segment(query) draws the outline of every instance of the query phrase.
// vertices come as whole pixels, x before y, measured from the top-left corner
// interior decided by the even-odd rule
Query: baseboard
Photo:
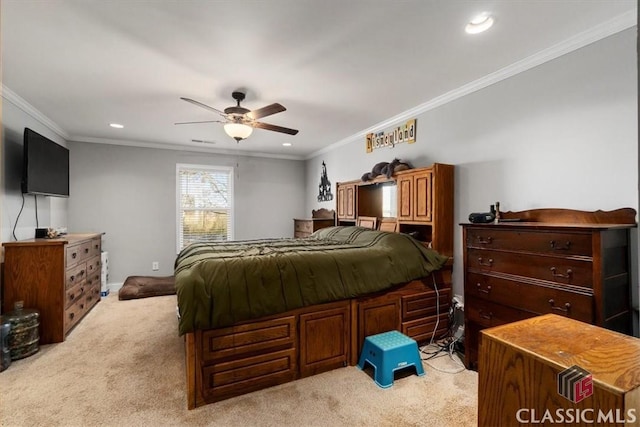
[[[116,283],[111,283],[107,284],[107,289],[108,289],[110,293],[116,293],[118,292],[120,288],[122,288],[124,282],[114,282]]]

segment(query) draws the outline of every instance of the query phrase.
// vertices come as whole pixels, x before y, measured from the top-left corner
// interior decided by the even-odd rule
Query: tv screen
[[[24,133],[24,162],[22,188],[23,193],[63,197],[69,197],[69,153],[68,149],[26,127]]]

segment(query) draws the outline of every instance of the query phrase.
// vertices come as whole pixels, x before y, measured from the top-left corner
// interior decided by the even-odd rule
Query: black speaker
[[[46,228],[36,228],[35,231],[35,238],[46,238],[47,236],[48,229]]]
[[[469,221],[472,223],[490,223],[494,221],[495,220],[495,216],[492,212],[489,212],[485,213],[471,213],[469,216]]]

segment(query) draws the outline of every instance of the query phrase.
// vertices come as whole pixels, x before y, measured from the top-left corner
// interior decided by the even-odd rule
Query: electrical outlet
[[[152,263],[152,270],[155,271],[159,270],[159,262],[155,261],[153,262]]]

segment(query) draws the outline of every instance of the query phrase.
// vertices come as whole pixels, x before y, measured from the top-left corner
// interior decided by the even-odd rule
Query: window
[[[177,164],[176,172],[177,190],[177,239],[178,251],[193,242],[210,240],[221,241],[233,240],[233,168],[201,165]]]
[[[385,184],[382,188],[382,197],[383,201],[382,212],[382,216],[386,218],[392,218],[397,216],[397,188],[395,184]]]

